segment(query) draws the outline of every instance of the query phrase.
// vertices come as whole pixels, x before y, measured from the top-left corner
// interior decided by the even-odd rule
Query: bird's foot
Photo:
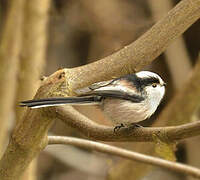
[[[140,128],[144,127],[138,124],[134,123],[133,123],[127,126],[125,126],[125,125],[121,123],[120,125],[116,126],[115,125],[114,132],[114,133],[118,132],[121,128],[124,128],[128,130],[132,130],[136,128]]]
[[[126,127],[121,123],[120,125],[116,126],[115,125],[114,132],[115,133],[121,129],[122,127]]]

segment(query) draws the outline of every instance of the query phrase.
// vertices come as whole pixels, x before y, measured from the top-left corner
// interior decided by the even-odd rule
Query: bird
[[[25,106],[32,108],[40,108],[52,106],[69,105],[98,105],[107,118],[114,124],[116,129],[119,128],[132,125],[137,125],[137,123],[149,118],[156,110],[164,96],[165,92],[165,88],[166,84],[159,75],[153,72],[147,71],[142,71],[132,74],[128,74],[118,78],[112,79],[107,81],[97,82],[87,87],[75,90],[77,96],[71,97],[59,97],[43,99],[35,99],[26,101],[22,101],[20,105]]]

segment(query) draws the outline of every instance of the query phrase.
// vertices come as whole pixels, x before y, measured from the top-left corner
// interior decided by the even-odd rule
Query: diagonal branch
[[[109,79],[114,76],[120,76],[128,73],[132,73],[141,70],[145,66],[150,63],[166,49],[173,40],[179,36],[200,17],[200,0],[182,0],[179,4],[174,7],[168,14],[154,25],[154,26],[138,39],[129,45],[120,50],[113,54],[93,63],[83,66],[71,69],[67,77],[70,79],[69,84],[70,89],[74,90],[75,89],[90,85],[95,82]]]
[[[48,139],[48,144],[62,144],[73,145],[92,150],[94,150],[105,153],[118,156],[129,159],[129,160],[133,160],[156,166],[165,168],[174,171],[199,178],[200,178],[200,169],[190,166],[174,162],[169,161],[154,157],[127,150],[109,145],[97,142],[82,139],[78,138],[71,137],[53,136],[49,136]]]

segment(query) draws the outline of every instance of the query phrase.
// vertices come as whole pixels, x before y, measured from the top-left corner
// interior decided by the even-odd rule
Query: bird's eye
[[[156,82],[155,84],[154,82],[152,85],[153,88],[156,88],[157,86]]]

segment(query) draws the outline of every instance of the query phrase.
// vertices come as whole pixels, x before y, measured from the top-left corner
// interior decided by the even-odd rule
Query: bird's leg
[[[131,124],[127,126],[123,126],[125,125],[121,123],[120,125],[116,126],[115,125],[114,132],[115,133],[121,129],[122,128],[126,128],[128,130],[132,130],[136,128],[139,128],[144,127],[140,125],[135,123],[131,123]]]

